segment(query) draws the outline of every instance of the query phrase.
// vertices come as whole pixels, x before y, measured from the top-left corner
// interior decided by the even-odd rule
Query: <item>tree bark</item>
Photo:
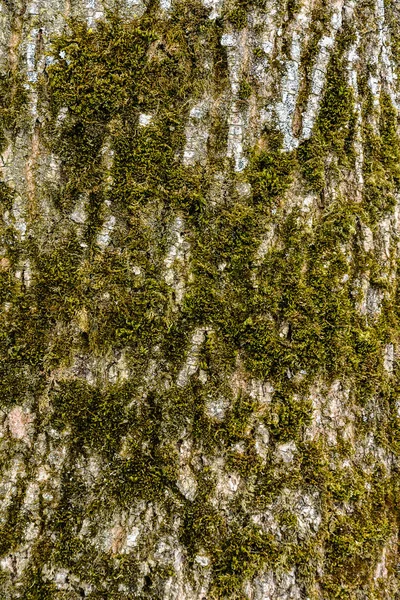
[[[2,0],[0,6],[0,301],[1,482],[0,493],[0,599],[187,599],[400,599],[398,540],[400,423],[398,264],[400,221],[399,61],[400,57],[400,11],[397,0]]]

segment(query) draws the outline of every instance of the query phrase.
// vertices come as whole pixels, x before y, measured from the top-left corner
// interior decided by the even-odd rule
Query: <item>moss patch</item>
[[[246,173],[235,174],[224,156],[227,130],[222,109],[212,112],[207,164],[184,167],[185,130],[190,110],[209,89],[221,100],[228,87],[226,54],[219,42],[224,23],[211,21],[201,2],[177,2],[167,21],[152,1],[141,19],[128,21],[110,14],[93,29],[75,20],[53,43],[53,61],[39,85],[40,109],[47,120],[42,142],[60,160],[60,185],[45,198],[56,217],[46,230],[45,239],[19,239],[9,217],[16,196],[3,182],[0,189],[2,211],[1,240],[7,251],[2,267],[2,300],[9,305],[2,317],[1,391],[5,407],[29,398],[35,408],[45,395],[49,406],[37,421],[37,433],[52,431],[52,443],[66,448],[59,495],[48,521],[43,510],[41,540],[31,558],[31,581],[26,583],[25,597],[58,597],[42,570],[46,562],[67,570],[92,587],[91,598],[120,597],[119,582],[143,599],[159,596],[172,574],[170,565],[152,569],[143,579],[137,566],[150,558],[153,548],[144,541],[129,556],[95,547],[102,522],[142,502],[157,509],[164,520],[162,533],[176,532],[192,570],[197,552],[206,551],[212,570],[210,598],[243,598],[243,584],[265,570],[296,569],[302,593],[309,594],[317,584],[330,597],[350,597],[375,591],[371,575],[397,524],[396,480],[372,454],[361,461],[356,449],[371,435],[382,452],[398,453],[398,372],[388,373],[383,362],[387,345],[397,341],[398,308],[381,259],[361,244],[361,228],[367,224],[377,236],[379,219],[392,214],[399,185],[399,149],[396,114],[386,93],[381,94],[378,128],[367,121],[373,107],[367,95],[363,104],[364,198],[349,196],[343,182],[354,173],[356,121],[353,93],[346,83],[346,55],[354,33],[344,26],[331,57],[323,99],[312,137],[291,153],[282,152],[282,136],[268,128],[250,154]],[[336,443],[329,443],[320,430],[310,439],[317,386],[325,398],[336,380],[352,390],[344,402],[353,419],[351,431],[338,427]],[[181,304],[164,275],[174,224],[179,217],[190,252],[178,271],[186,291]],[[296,507],[278,507],[282,497],[299,493],[317,496],[322,520],[313,534],[301,535]],[[188,438],[193,442],[191,468],[198,487],[193,501],[179,487],[180,449]],[[224,474],[238,476],[237,493],[215,505],[218,482],[214,460],[222,458]],[[195,330],[207,330],[196,354],[197,366],[183,386],[179,380]],[[18,530],[9,538],[19,507],[17,495],[4,530],[4,555],[20,543]],[[240,30],[253,3],[233,3],[224,22]],[[271,384],[271,401],[263,403],[249,391],[249,381]],[[10,271],[20,261],[30,261],[33,281],[16,280]],[[4,105],[0,117],[7,132],[17,129],[17,119]],[[380,315],[368,309],[365,297],[369,289],[381,297]],[[114,379],[108,373],[121,355],[127,356],[126,373]],[[255,446],[261,425],[270,435],[264,458]],[[271,512],[282,537],[260,521],[260,513]],[[252,95],[252,79],[244,77],[240,92],[243,102]],[[93,484],[85,475],[90,458],[100,463]],[[100,239],[110,214],[114,219],[106,245]],[[288,463],[279,454],[286,443],[294,450]],[[314,57],[322,25],[307,52]],[[298,4],[288,1],[285,11],[292,19]],[[223,418],[211,414],[212,403],[222,406]],[[314,201],[310,209],[299,202],[308,193]],[[86,518],[90,522],[88,536],[80,533]],[[240,193],[242,183],[250,183],[250,193]],[[144,126],[140,114],[152,117]]]

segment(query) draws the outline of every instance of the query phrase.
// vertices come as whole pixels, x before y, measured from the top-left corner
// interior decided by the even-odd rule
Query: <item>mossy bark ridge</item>
[[[400,319],[398,281],[400,214],[400,10],[393,0],[0,0],[0,480],[0,599],[53,600],[104,599],[201,600],[400,599],[399,551],[400,437]]]

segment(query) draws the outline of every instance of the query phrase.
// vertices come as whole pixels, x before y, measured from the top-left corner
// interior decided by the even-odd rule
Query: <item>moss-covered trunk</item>
[[[399,527],[400,485],[400,312],[398,286],[400,215],[400,149],[399,126],[400,7],[394,0],[0,0],[0,598],[6,600],[120,600],[132,598],[158,600],[269,600],[400,599]]]

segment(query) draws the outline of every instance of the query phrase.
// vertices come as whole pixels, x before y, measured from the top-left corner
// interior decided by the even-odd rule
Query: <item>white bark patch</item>
[[[277,446],[276,451],[277,457],[284,462],[288,464],[292,462],[296,451],[297,451],[297,448],[294,442],[290,442],[285,444],[279,445]]]
[[[190,467],[190,463],[192,455],[192,441],[190,438],[186,438],[179,447],[179,465],[180,463],[177,485],[182,494],[189,500],[193,501],[196,495],[197,489],[197,482],[192,470]]]
[[[105,220],[102,228],[97,237],[96,241],[100,248],[104,250],[108,245],[117,220],[114,215],[110,214],[111,212],[110,208],[111,204],[110,200],[105,200]],[[114,152],[110,145],[110,141],[108,139],[102,147],[102,165],[104,172],[104,182],[106,186],[106,189],[110,189],[112,184],[112,177],[111,172],[114,159]]]
[[[8,427],[11,435],[14,439],[22,440],[27,443],[29,443],[29,437],[32,432],[32,425],[34,418],[30,412],[25,410],[18,406],[15,406],[10,412],[7,419],[8,423]]]
[[[39,7],[37,2],[29,2],[27,10],[29,15],[38,15],[39,13]]]
[[[217,474],[217,483],[215,489],[215,496],[212,500],[213,503],[217,505],[229,499],[233,498],[239,487],[241,479],[239,475],[234,473],[226,473],[223,469],[223,461],[216,460],[212,467],[213,471]]]
[[[75,206],[75,210],[71,213],[70,218],[73,222],[79,225],[81,225],[85,223],[86,219],[86,215],[82,201]]]
[[[393,62],[390,58],[389,54],[391,45],[387,27],[385,23],[385,0],[376,0],[375,12],[376,16],[376,22],[378,37],[378,41],[376,54],[374,53],[373,57],[376,62],[380,64],[380,77],[371,78],[372,87],[377,91],[376,104],[379,105],[379,99],[380,87],[382,79],[385,83],[385,88],[388,92],[395,108],[400,109],[396,91],[398,75],[393,68]]]
[[[354,457],[354,460],[363,462],[372,465],[372,462],[379,463],[385,467],[387,474],[391,471],[393,460],[391,453],[380,445],[373,432],[369,432],[362,441],[358,443]],[[371,465],[365,469],[371,471]],[[374,413],[372,413],[371,417],[374,417]]]
[[[22,202],[20,198],[16,198],[13,204],[12,213],[13,219],[12,223],[17,230],[20,234],[20,240],[24,240],[27,229],[27,225],[23,213],[24,211]]]
[[[189,465],[185,465],[180,471],[177,482],[177,486],[186,499],[193,501],[195,498],[197,490],[197,482],[195,477]]]
[[[293,133],[293,120],[295,112],[300,85],[300,71],[301,51],[306,35],[311,18],[311,4],[307,2],[302,5],[300,10],[296,15],[293,25],[292,36],[290,47],[289,58],[284,65],[284,73],[281,83],[280,100],[274,105],[262,112],[262,121],[277,121],[278,128],[282,133],[284,137],[283,146],[285,150],[290,151],[297,147],[299,142],[295,137]],[[273,34],[273,18],[270,17],[267,30],[264,34],[263,48],[268,58],[272,53],[275,41],[276,31]]]
[[[258,526],[266,533],[272,534],[277,539],[281,539],[281,534],[280,529],[275,518],[274,513],[275,512],[274,507],[269,507],[262,512],[264,513],[252,514],[251,520],[254,524]]]
[[[291,527],[295,529],[296,534],[303,540],[308,539],[316,535],[320,527],[322,519],[319,493],[315,491],[309,491],[300,488],[295,490],[284,488],[274,502],[261,513],[256,514],[252,516],[252,522],[261,528],[263,532],[273,535],[277,541],[282,540],[283,531],[288,527],[284,525],[279,526],[280,516],[283,511],[287,511],[295,517],[295,523]]]
[[[335,445],[337,441],[337,432],[341,432],[346,436],[351,439],[353,434],[353,428],[354,416],[349,407],[349,399],[350,389],[336,379],[328,390],[319,388],[312,390],[310,395],[313,405],[313,421],[306,433],[307,439],[315,439],[320,436],[324,437],[329,445]]]
[[[174,288],[176,305],[180,305],[183,299],[185,288],[185,281],[184,272],[190,247],[184,236],[184,223],[182,217],[177,217],[174,222],[171,231],[172,244],[164,261],[166,270],[165,275],[165,279],[166,283]]]
[[[52,182],[56,182],[58,179],[59,172],[60,166],[60,162],[61,162],[58,157],[57,157],[53,154],[51,154],[49,158],[49,165],[47,177]]]
[[[355,153],[355,171],[357,186],[357,200],[362,201],[362,191],[364,184],[363,168],[364,162],[363,136],[362,133],[362,114],[361,101],[358,84],[357,65],[359,58],[358,49],[360,41],[360,37],[357,30],[355,42],[350,49],[348,55],[348,82],[354,93],[355,107],[357,118],[354,143]]]
[[[64,107],[61,107],[57,117],[57,125],[61,125],[65,120],[68,114],[68,108]],[[60,58],[65,58],[65,52],[64,51],[60,52]]]
[[[394,208],[393,219],[394,234],[395,239],[394,239],[397,257],[400,257],[400,223],[400,195],[396,193],[396,204]]]
[[[199,353],[204,342],[207,332],[212,331],[206,328],[204,329],[198,328],[192,335],[190,347],[185,364],[183,366],[178,376],[177,381],[177,385],[180,387],[184,387],[188,382],[190,377],[197,371],[198,367],[198,361]]]
[[[127,535],[126,538],[126,547],[128,551],[135,547],[137,545],[138,537],[139,539],[140,529],[136,526],[135,525]]]
[[[369,252],[374,250],[374,240],[373,233],[370,228],[369,229],[366,225],[362,225],[362,231],[363,245],[365,252]]]
[[[16,278],[20,280],[27,288],[31,286],[30,285],[32,280],[32,272],[30,262],[28,258],[23,264],[21,268],[16,271],[15,274]]]
[[[392,344],[388,344],[385,346],[384,357],[384,366],[385,370],[389,373],[393,373],[394,367],[395,354],[394,351],[394,345]]]
[[[11,168],[13,164],[14,158],[13,154],[13,149],[12,144],[8,145],[0,156],[0,171],[2,178],[6,183],[12,181],[12,177]]]
[[[24,501],[24,509],[28,511],[32,514],[38,510],[39,506],[39,493],[40,489],[38,483],[35,481],[31,481],[28,485],[26,491]],[[32,530],[25,533],[25,539],[28,541],[33,541],[35,538],[38,530],[34,527],[35,532],[32,538]],[[34,522],[30,524],[34,526]]]
[[[221,397],[216,399],[210,398],[206,403],[206,413],[208,417],[218,422],[222,422],[224,420],[229,404],[225,398]]]
[[[290,571],[277,574],[270,571],[259,576],[252,582],[247,582],[244,587],[244,593],[249,600],[299,600],[302,598],[300,589],[296,582],[295,570],[293,569]]]
[[[206,8],[211,9],[210,16],[209,14],[209,19],[215,19],[220,17],[221,15],[221,11],[223,4],[223,0],[203,0],[203,4]]]
[[[56,586],[59,590],[68,588],[68,584],[67,583],[68,581],[69,571],[65,569],[60,569],[62,570],[56,571],[53,575],[53,579]]]
[[[139,125],[143,127],[145,127],[149,125],[152,122],[153,116],[148,114],[141,113],[139,116]]]
[[[269,445],[269,434],[268,430],[264,424],[260,422],[257,426],[255,432],[255,449],[257,453],[261,458],[265,460],[267,458]]]
[[[130,372],[127,362],[126,357],[126,352],[122,351],[119,357],[114,360],[108,368],[108,381],[113,384],[127,380],[129,378]]]
[[[139,505],[136,512],[131,514],[124,513],[120,514],[116,514],[111,522],[101,527],[96,536],[96,542],[104,552],[115,554],[125,554],[130,552],[135,548],[142,533],[142,530],[137,522],[139,517],[138,512],[142,512],[143,507]],[[79,537],[82,539],[90,535],[90,527],[91,523],[86,521],[80,532]],[[145,528],[148,515],[141,515],[143,520],[140,524]]]
[[[37,74],[35,70],[35,59],[36,45],[34,41],[27,43],[27,76],[29,82],[35,82],[37,79]]]
[[[301,493],[295,506],[294,510],[297,516],[297,525],[299,534],[303,539],[318,532],[322,519],[319,504],[318,494],[311,495],[306,493]]]
[[[381,558],[376,567],[374,575],[374,580],[376,581],[380,579],[388,580],[387,579],[388,575],[388,571],[386,563],[387,555],[387,549],[385,546],[383,549]]]
[[[240,172],[243,171],[247,164],[247,160],[244,156],[243,143],[243,139],[244,129],[246,125],[246,122],[244,117],[239,110],[236,104],[233,104],[230,114],[229,121],[228,143],[227,156],[234,158],[234,167],[236,172]]]
[[[210,569],[204,566],[200,567],[196,561],[193,570],[193,577],[189,583],[186,572],[186,553],[176,536],[167,536],[158,546],[154,555],[158,562],[166,566],[173,566],[174,574],[166,580],[163,589],[162,596],[163,600],[193,600],[208,597],[208,592],[210,580]]]
[[[110,215],[106,220],[100,232],[97,237],[96,241],[100,248],[105,249],[108,245],[110,241],[111,235],[115,226],[116,220],[115,215]]]
[[[240,482],[240,476],[236,474],[229,474],[227,477],[227,486],[230,492],[234,493],[238,490]]]
[[[53,582],[58,591],[70,591],[78,588],[79,587],[85,595],[86,598],[93,590],[92,585],[82,580],[69,570],[65,569],[58,569],[56,570],[52,567],[48,565],[44,565],[43,570],[43,576],[45,580]]]
[[[259,46],[264,52],[264,56],[256,60],[252,67],[254,75],[258,81],[260,93],[260,97],[267,98],[270,91],[270,87],[273,83],[270,67],[278,31],[277,8],[271,6],[269,10],[254,17],[253,27],[257,27],[261,32],[257,34],[257,39]],[[259,112],[259,121],[260,125],[270,118],[270,112],[262,108]]]
[[[243,112],[241,111],[237,102],[237,98],[240,86],[240,80],[243,68],[246,52],[246,30],[240,33],[225,33],[221,39],[221,45],[226,47],[228,60],[229,76],[231,86],[232,98],[228,121],[229,126],[227,156],[234,159],[234,168],[236,172],[243,171],[247,164],[247,160],[244,155],[243,142],[243,138],[245,130],[248,124]]]
[[[271,402],[272,396],[275,390],[273,386],[270,382],[263,382],[259,380],[251,379],[249,387],[249,392],[250,396],[256,400],[262,405],[267,405]]]
[[[139,17],[142,16],[146,9],[146,7],[143,1],[144,0],[125,0],[127,8],[128,8],[130,13],[134,15],[135,17]]]
[[[183,163],[186,165],[192,165],[198,162],[204,162],[207,156],[207,142],[209,135],[207,122],[207,118],[210,106],[210,99],[206,95],[198,104],[194,106],[190,112],[188,125],[186,127],[186,143],[183,158]]]
[[[98,4],[96,0],[87,0],[86,5],[87,19],[87,23],[89,27],[95,26],[96,21],[102,19],[104,16],[104,12]]]
[[[267,59],[271,58],[273,51],[275,43],[277,32],[276,20],[277,8],[271,7],[269,11],[265,15],[263,21],[263,31],[261,35],[261,45],[263,50],[266,55]]]
[[[202,369],[200,369],[199,372],[199,380],[203,385],[207,383],[208,377],[207,372]]]
[[[384,295],[383,291],[375,287],[371,286],[370,282],[367,276],[364,275],[358,282],[357,285],[359,289],[360,296],[360,300],[358,303],[358,309],[362,315],[368,316],[375,319],[380,313]]]
[[[300,62],[301,46],[300,41],[301,35],[296,31],[293,36],[290,54],[291,58],[286,64],[286,73],[282,82],[282,98],[275,108],[276,115],[278,119],[279,128],[284,135],[284,141],[283,143],[285,150],[290,151],[297,147],[298,141],[294,136],[292,130],[293,118],[296,106],[300,83]]]
[[[309,194],[303,197],[301,201],[301,210],[304,215],[307,215],[313,210],[315,203],[317,200],[316,196],[312,194]],[[312,221],[308,224],[312,225]]]
[[[222,46],[226,46],[227,48],[231,48],[235,47],[236,43],[236,35],[231,33],[226,33],[222,35],[221,40],[221,44]]]
[[[198,555],[195,557],[195,561],[203,567],[207,567],[210,563],[210,559],[208,556],[204,555]]]
[[[364,314],[368,314],[374,317],[378,316],[381,311],[381,306],[384,295],[382,291],[369,285],[368,287],[365,299],[365,304],[363,304],[362,311]]]

